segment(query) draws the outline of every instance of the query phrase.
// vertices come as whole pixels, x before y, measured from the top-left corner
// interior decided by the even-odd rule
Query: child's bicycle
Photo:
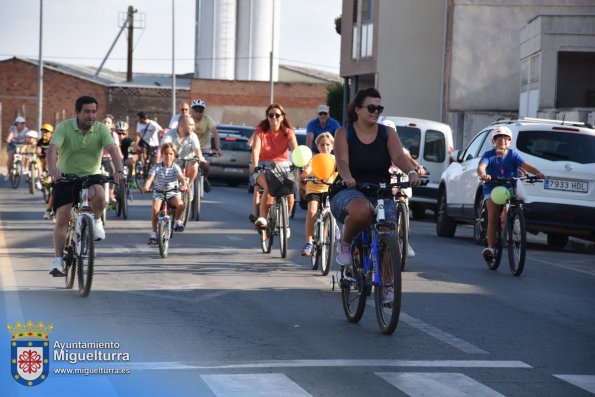
[[[159,195],[161,203],[158,214],[157,225],[157,235],[160,257],[165,258],[168,256],[169,242],[173,236],[174,230],[173,226],[175,218],[175,211],[176,207],[168,204],[167,193],[176,192],[180,189],[176,188],[171,190],[161,191],[153,190]]]
[[[493,259],[486,262],[489,269],[495,270],[499,267],[504,247],[508,245],[508,255],[510,270],[514,276],[520,276],[524,269],[526,254],[526,231],[523,205],[523,201],[517,197],[517,182],[522,180],[528,183],[535,183],[543,180],[533,176],[526,176],[517,178],[505,178],[499,177],[490,181],[499,185],[511,184],[509,191],[510,195],[505,204],[501,206],[499,226],[497,230]],[[484,219],[484,230],[487,230],[487,219]]]
[[[55,183],[80,183],[82,187],[79,196],[78,200],[72,208],[62,253],[64,261],[66,288],[71,289],[74,283],[75,274],[78,274],[78,283],[80,296],[85,297],[90,293],[94,270],[95,251],[94,242],[94,215],[90,207],[88,199],[89,189],[90,185],[113,182],[112,178],[101,175],[92,175],[84,177],[78,177],[75,175],[65,174]]]
[[[385,199],[393,200],[392,189],[400,184],[368,184],[357,184],[357,189],[369,192],[376,197],[375,216],[371,225],[357,234],[353,240],[351,249],[352,259],[352,265],[340,267],[339,282],[344,312],[349,322],[359,322],[363,315],[367,297],[371,291],[374,286],[376,314],[378,325],[382,333],[389,335],[393,333],[397,327],[400,315],[402,282],[400,269],[401,259],[401,253],[395,237],[395,223],[386,220],[384,211]]]
[[[328,275],[332,261],[332,256],[335,246],[335,237],[336,221],[330,211],[330,201],[328,193],[320,193],[321,197],[321,201],[318,206],[314,227],[311,256],[312,270],[316,270],[320,269],[322,276]],[[332,185],[314,177],[307,177],[304,181],[324,184],[329,186]]]

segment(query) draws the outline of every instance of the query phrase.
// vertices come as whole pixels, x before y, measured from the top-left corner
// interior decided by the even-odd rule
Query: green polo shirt
[[[64,121],[57,126],[49,143],[58,146],[58,156],[57,167],[60,172],[80,176],[98,174],[101,164],[103,149],[114,142],[108,127],[101,123],[96,121],[85,135],[82,133],[77,124],[76,118],[72,118]]]

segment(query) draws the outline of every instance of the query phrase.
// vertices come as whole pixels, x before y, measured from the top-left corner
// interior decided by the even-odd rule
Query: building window
[[[373,54],[373,19],[374,13],[373,8],[374,0],[354,0],[354,19],[352,39],[352,58],[355,59],[370,58]]]

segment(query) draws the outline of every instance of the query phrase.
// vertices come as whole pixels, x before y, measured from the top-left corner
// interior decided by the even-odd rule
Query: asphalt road
[[[416,252],[404,274],[402,316],[396,332],[391,337],[379,333],[371,299],[359,324],[345,321],[339,292],[331,289],[330,278],[310,270],[309,259],[299,256],[304,242],[304,211],[298,210],[293,220],[288,259],[281,259],[276,245],[271,254],[261,254],[257,235],[247,219],[252,203],[246,189],[217,186],[205,198],[202,221],[190,223],[185,232],[174,235],[168,259],[160,259],[157,248],[146,245],[149,229],[149,195],[135,194],[129,220],[118,220],[112,211],[106,226],[107,239],[97,244],[96,272],[91,295],[81,299],[76,289],[66,291],[63,279],[48,276],[52,255],[51,222],[43,221],[41,195],[31,196],[23,187],[15,191],[0,180],[0,318],[6,323],[31,320],[54,324],[49,336],[50,374],[40,385],[26,388],[13,380],[9,367],[11,334],[6,331],[4,348],[0,348],[0,389],[5,396],[242,396],[590,396],[595,394],[595,254],[592,245],[577,243],[562,253],[547,248],[542,237],[532,237],[524,274],[518,278],[509,274],[506,258],[498,271],[489,271],[481,259],[481,248],[472,243],[470,227],[462,227],[454,239],[437,238],[432,220],[412,221],[412,244]],[[128,374],[57,374],[56,370],[102,371],[98,368],[132,372]],[[105,353],[121,353],[119,358],[98,359],[95,350]],[[104,348],[75,346],[79,343],[105,342]]]

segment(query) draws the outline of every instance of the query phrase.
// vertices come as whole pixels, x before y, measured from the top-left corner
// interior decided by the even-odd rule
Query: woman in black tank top
[[[408,173],[411,183],[415,186],[419,185],[420,179],[415,171],[416,167],[407,156],[403,155],[403,147],[394,129],[378,124],[378,119],[384,108],[381,104],[381,96],[375,88],[360,90],[348,109],[348,124],[338,129],[335,135],[335,152],[338,172],[347,188],[338,192],[331,200],[331,210],[336,219],[344,225],[340,250],[336,258],[338,263],[342,265],[351,265],[350,245],[354,236],[370,224],[373,214],[373,206],[370,200],[362,193],[355,189],[356,182],[389,182],[390,176],[388,172],[391,162],[396,164],[403,172]],[[388,219],[397,215],[392,200],[385,200],[385,211]]]

